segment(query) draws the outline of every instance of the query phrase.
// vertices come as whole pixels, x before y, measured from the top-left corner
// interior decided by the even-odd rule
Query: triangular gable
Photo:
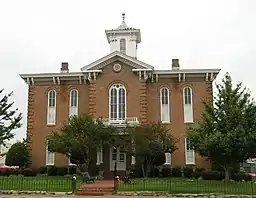
[[[96,61],[92,62],[92,63],[81,68],[81,71],[93,70],[97,70],[117,60],[121,61],[130,65],[136,69],[154,69],[154,67],[150,65],[136,59],[120,52],[119,51],[115,51],[101,58]]]

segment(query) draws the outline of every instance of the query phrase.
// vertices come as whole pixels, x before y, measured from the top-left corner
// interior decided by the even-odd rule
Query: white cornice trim
[[[52,77],[72,77],[81,76],[85,75],[81,72],[73,72],[71,73],[37,73],[23,74],[19,74],[21,78],[31,78],[29,77],[37,78]]]
[[[90,70],[88,71],[79,72],[65,73],[39,73],[23,74],[19,74],[21,78],[32,78],[30,77],[37,78],[54,77],[75,77],[84,76],[85,73],[100,73],[103,71],[101,70]]]
[[[203,74],[208,73],[215,73],[215,74],[220,72],[221,69],[182,69],[180,70],[154,70],[154,74],[200,74],[205,73]]]
[[[146,69],[154,69],[154,67],[148,64],[138,60],[134,58],[122,53],[118,51],[114,51],[116,52],[113,52],[93,62],[92,63],[81,68],[82,73],[83,72],[92,68],[116,56],[120,57],[126,60],[130,61],[135,64],[140,65],[140,66],[145,68]]]
[[[132,71],[153,71],[153,69],[132,69]]]

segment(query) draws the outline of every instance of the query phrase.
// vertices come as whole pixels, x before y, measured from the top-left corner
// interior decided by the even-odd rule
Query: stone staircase
[[[90,196],[98,196],[111,195],[113,193],[114,189],[114,181],[112,180],[99,180],[94,183],[90,184],[81,184],[81,185],[77,192],[77,195]]]

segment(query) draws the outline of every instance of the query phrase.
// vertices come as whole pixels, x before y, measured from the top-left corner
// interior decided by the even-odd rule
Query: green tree
[[[21,113],[16,116],[18,109],[12,110],[12,105],[13,107],[14,102],[10,102],[8,101],[9,99],[13,94],[13,92],[10,93],[5,95],[3,92],[5,90],[1,89],[3,90],[0,90],[0,95],[4,95],[3,96],[0,100],[0,145],[5,145],[5,141],[7,141],[14,137],[13,129],[16,129],[21,127],[21,123],[22,115]]]
[[[12,145],[8,151],[6,155],[6,165],[8,166],[12,166],[27,167],[29,165],[30,161],[29,153],[27,147],[26,142],[24,141],[22,142],[17,142]]]
[[[160,123],[153,123],[127,128],[131,138],[132,146],[132,150],[131,154],[136,157],[136,163],[139,163],[141,166],[142,173],[144,177],[148,177],[149,173],[151,173],[154,167],[165,163],[165,153],[168,152],[173,153],[177,149],[176,145],[176,141],[170,132],[164,125]]]
[[[256,107],[247,89],[242,86],[242,83],[239,83],[235,86],[232,85],[232,80],[229,74],[226,74],[222,81],[222,83],[217,85],[217,92],[213,104],[204,102],[205,110],[200,121],[196,125],[189,128],[188,131],[188,136],[193,143],[194,148],[200,155],[205,157],[213,163],[217,164],[223,168],[225,172],[225,179],[229,181],[229,174],[230,170],[233,166],[245,161],[249,158],[254,157],[256,153]]]
[[[66,155],[67,157],[71,157],[71,162],[77,165],[81,172],[83,173],[88,171],[89,166],[91,159],[95,157],[95,152],[97,148],[103,146],[111,144],[114,142],[115,133],[118,132],[114,128],[110,127],[106,127],[100,119],[94,119],[91,115],[83,114],[85,115],[72,116],[66,124],[65,122],[59,132],[54,131],[47,137],[48,145],[48,149],[52,152],[60,153]]]

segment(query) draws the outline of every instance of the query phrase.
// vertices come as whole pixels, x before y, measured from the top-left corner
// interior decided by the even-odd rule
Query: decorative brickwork
[[[31,147],[33,136],[33,131],[35,122],[34,117],[35,116],[34,114],[35,96],[35,86],[29,85],[28,92],[28,99],[27,116],[27,136],[28,150],[31,157],[32,153],[32,145]]]
[[[92,81],[89,85],[89,105],[88,103],[89,109],[89,114],[93,115],[94,117],[96,113],[95,107],[96,105],[96,92],[95,83],[93,82]]]
[[[140,88],[140,119],[139,117],[141,124],[143,124],[147,123],[147,86],[146,81],[141,81]]]
[[[213,94],[212,81],[208,82],[207,83],[207,89],[206,87],[207,93],[207,102],[212,102],[213,100]]]

